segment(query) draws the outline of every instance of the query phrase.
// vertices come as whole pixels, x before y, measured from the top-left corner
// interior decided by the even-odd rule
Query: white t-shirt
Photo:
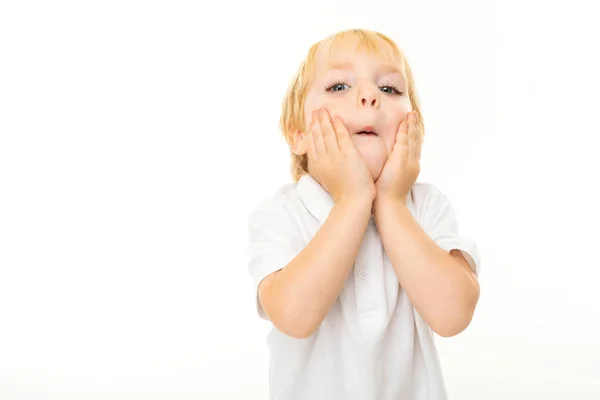
[[[385,252],[372,216],[353,267],[338,298],[319,328],[309,338],[299,339],[286,335],[273,326],[267,340],[270,352],[270,398],[280,400],[395,400],[446,399],[446,391],[434,342],[433,332],[417,312],[400,286],[394,270]],[[258,300],[258,284],[268,275],[284,267],[309,243],[326,220],[334,204],[328,192],[309,175],[305,175],[296,183],[286,184],[278,189],[275,194],[261,203],[249,217],[249,271],[254,284],[254,300],[261,318],[268,319]],[[467,238],[460,237],[455,213],[447,197],[432,184],[416,182],[407,198],[407,206],[424,231],[444,250],[460,249],[475,273],[479,273],[480,258],[475,243]]]

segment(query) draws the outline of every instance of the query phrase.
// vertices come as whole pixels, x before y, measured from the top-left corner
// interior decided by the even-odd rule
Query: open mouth
[[[363,135],[372,136],[376,136],[378,135],[374,132],[363,131],[359,132],[358,131],[357,135]]]

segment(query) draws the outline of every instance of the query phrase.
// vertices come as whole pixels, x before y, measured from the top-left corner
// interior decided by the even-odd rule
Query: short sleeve
[[[274,199],[266,200],[248,216],[248,231],[249,237],[248,254],[249,258],[248,265],[249,271],[253,284],[253,295],[259,316],[263,319],[269,320],[262,307],[258,295],[258,288],[261,281],[269,275],[283,268],[303,249],[304,245],[299,228],[285,207]]]
[[[455,211],[447,196],[433,185],[429,185],[430,192],[426,201],[425,216],[425,224],[424,228],[426,232],[434,241],[438,246],[448,252],[454,249],[460,250],[472,269],[476,276],[479,276],[481,262],[479,252],[475,242],[471,239],[460,236],[456,212]]]

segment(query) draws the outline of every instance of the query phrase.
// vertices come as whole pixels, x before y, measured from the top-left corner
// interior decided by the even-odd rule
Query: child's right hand
[[[349,199],[367,199],[372,203],[376,195],[376,187],[367,164],[356,148],[344,124],[338,116],[331,120],[327,110],[323,109],[317,111],[312,111],[312,117],[308,132],[308,145],[307,149],[309,161],[309,169],[311,174],[332,196],[335,203]]]

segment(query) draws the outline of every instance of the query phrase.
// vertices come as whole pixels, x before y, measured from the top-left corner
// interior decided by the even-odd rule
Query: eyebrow
[[[399,67],[393,64],[386,63],[377,69],[379,72],[386,73],[395,73],[404,76],[404,75]],[[344,70],[353,69],[354,64],[350,62],[340,62],[327,65],[327,70],[335,69]]]

